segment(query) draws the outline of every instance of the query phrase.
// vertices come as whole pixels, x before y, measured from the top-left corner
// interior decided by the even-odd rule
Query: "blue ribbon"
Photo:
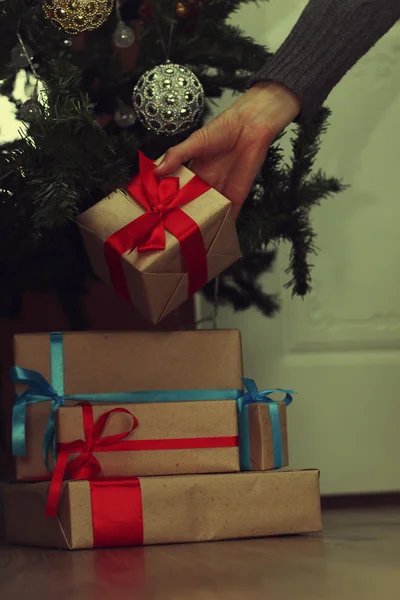
[[[240,451],[240,464],[241,470],[246,471],[251,470],[250,454],[250,441],[249,418],[248,409],[250,404],[255,403],[267,403],[269,407],[272,429],[274,464],[274,469],[281,468],[284,464],[284,457],[279,408],[278,403],[269,397],[269,394],[276,392],[285,392],[284,405],[289,406],[293,400],[292,396],[295,392],[290,390],[276,389],[263,390],[259,392],[255,383],[252,379],[244,378],[243,382],[247,392],[237,400],[239,429]]]
[[[69,395],[64,395],[64,377],[63,338],[62,333],[52,333],[50,337],[50,362],[51,384],[38,372],[21,368],[17,366],[11,368],[10,375],[13,382],[29,386],[23,393],[16,395],[13,411],[12,434],[12,447],[14,456],[26,456],[26,409],[28,405],[51,401],[51,412],[47,424],[42,449],[43,462],[49,470],[48,459],[49,449],[55,450],[55,416],[57,409],[65,405],[65,400],[71,400],[81,402],[86,401],[100,403],[143,403],[218,400],[231,400],[240,398],[243,394],[243,390],[237,389],[214,390],[210,389],[200,390],[168,390]]]

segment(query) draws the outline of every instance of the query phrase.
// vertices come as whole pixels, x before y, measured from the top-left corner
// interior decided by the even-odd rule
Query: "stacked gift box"
[[[273,389],[259,392],[254,381],[243,377],[240,334],[236,331],[192,331],[171,333],[66,333],[18,335],[14,340],[14,365],[11,375],[15,388],[15,400],[10,421],[13,480],[5,488],[6,531],[9,542],[69,549],[229,539],[320,531],[321,525],[318,471],[285,471],[288,464],[286,410],[292,399],[291,391],[280,390],[281,402],[271,397]],[[115,191],[79,216],[78,223],[94,273],[153,322],[159,321],[241,257],[230,202],[183,166],[173,176],[158,180],[154,174],[154,163],[140,153],[140,171],[124,189]]]
[[[318,471],[313,470],[295,471],[287,469],[286,409],[292,399],[291,391],[281,390],[277,402],[271,390],[259,391],[252,380],[243,378],[240,332],[234,331],[188,331],[169,333],[67,333],[17,335],[14,340],[14,367],[11,372],[16,394],[12,418],[12,439],[14,478],[5,488],[6,532],[8,540],[13,543],[70,549],[230,539],[320,531],[321,525]]]

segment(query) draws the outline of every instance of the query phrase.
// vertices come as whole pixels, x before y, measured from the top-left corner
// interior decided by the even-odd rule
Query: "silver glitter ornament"
[[[11,51],[11,60],[14,66],[18,68],[23,68],[28,67],[30,63],[33,59],[33,52],[29,45],[25,44],[24,43],[25,49],[21,43],[18,43]]]
[[[121,128],[128,128],[135,124],[136,120],[136,114],[133,108],[124,104],[120,104],[117,109],[114,115],[114,120],[117,125]]]
[[[133,96],[133,104],[137,115],[142,124],[149,130],[160,134],[171,135],[185,132],[193,128],[201,117],[204,110],[205,99],[204,90],[199,80],[194,73],[184,66],[168,62],[147,71],[142,75],[134,89]]]
[[[135,41],[135,33],[133,29],[121,22],[117,24],[117,26],[113,33],[113,44],[119,48],[127,48],[131,46]]]

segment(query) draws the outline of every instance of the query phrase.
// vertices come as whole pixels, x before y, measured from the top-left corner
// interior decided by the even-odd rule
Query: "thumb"
[[[184,163],[188,162],[194,158],[197,158],[201,156],[205,150],[205,137],[202,132],[202,130],[198,130],[191,135],[187,140],[169,149],[166,153],[161,163],[154,169],[156,176],[165,176],[175,171]]]

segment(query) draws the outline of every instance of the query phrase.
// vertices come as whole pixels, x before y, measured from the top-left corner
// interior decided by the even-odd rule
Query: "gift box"
[[[84,479],[98,476],[143,476],[235,472],[242,470],[269,470],[287,465],[286,402],[274,403],[266,394],[269,390],[259,393],[257,389],[254,397],[248,392],[236,400],[210,400],[186,402],[148,402],[119,405],[85,405],[59,409],[56,415],[57,463],[54,470],[53,485],[60,486],[65,474],[71,479]],[[246,387],[256,386],[251,380],[245,379]]]
[[[117,190],[79,216],[77,220],[94,273],[105,282],[113,287],[117,294],[132,304],[153,322],[158,322],[233,263],[241,256],[230,202],[183,166],[172,176],[159,180],[153,174],[154,163],[140,153],[140,172],[124,190]]]
[[[58,506],[49,506],[47,498],[48,483],[8,484],[5,489],[6,536],[10,543],[70,549],[109,547],[207,541],[320,532],[321,518],[318,471],[282,471],[270,472],[117,479],[65,482]]]
[[[83,466],[91,469],[91,476],[145,476],[202,473],[235,472],[240,470],[237,408],[235,400],[211,401],[152,403],[138,403],[122,405],[77,406],[68,408],[60,408],[56,416],[56,433],[58,457],[55,471],[63,475],[68,461],[68,477],[78,478]]]
[[[18,480],[35,480],[50,476],[45,461],[52,465],[51,455],[55,418],[58,408],[65,406],[72,406],[83,401],[120,405],[137,401],[143,402],[154,401],[158,402],[212,400],[233,400],[242,394],[242,366],[240,333],[236,331],[190,331],[167,333],[151,333],[129,332],[109,333],[93,332],[54,334],[23,334],[14,337],[14,367],[12,374],[17,394],[12,415],[7,416],[13,436],[9,454],[13,453],[15,460],[13,476]],[[232,403],[225,412],[227,420],[234,410]],[[214,410],[221,419],[220,408],[215,405]]]

